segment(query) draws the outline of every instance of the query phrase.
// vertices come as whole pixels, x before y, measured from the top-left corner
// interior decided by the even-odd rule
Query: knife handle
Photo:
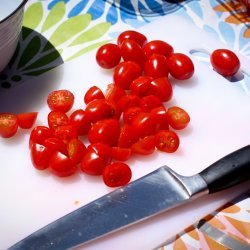
[[[225,189],[250,179],[250,144],[238,150],[233,152],[228,155],[217,161],[198,174],[206,181],[208,187],[209,193],[214,193]]]

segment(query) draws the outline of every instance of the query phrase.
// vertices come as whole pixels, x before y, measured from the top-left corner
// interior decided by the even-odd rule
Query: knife
[[[69,249],[83,244],[107,234],[118,230],[157,214],[161,213],[192,200],[202,196],[220,191],[250,179],[250,144],[222,158],[211,165],[198,174],[188,177],[180,175],[167,166],[161,167],[145,176],[111,192],[55,221],[35,232],[8,249],[11,250],[28,250],[51,249],[56,250]]]

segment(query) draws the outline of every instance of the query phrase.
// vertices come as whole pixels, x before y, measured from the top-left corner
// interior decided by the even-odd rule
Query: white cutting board
[[[174,91],[173,100],[165,106],[178,105],[187,110],[191,117],[190,127],[179,133],[181,142],[178,152],[172,154],[156,153],[150,156],[133,158],[128,162],[132,169],[134,180],[148,173],[165,164],[171,167],[177,172],[184,175],[194,175],[218,159],[231,152],[250,143],[250,97],[235,83],[229,82],[202,63],[193,58],[195,66],[195,75],[191,80],[183,82],[173,81]],[[112,190],[104,185],[100,178],[85,175],[81,173],[69,178],[63,179],[57,178],[46,172],[39,172],[34,169],[31,164],[27,145],[29,136],[28,132],[24,133],[19,131],[14,138],[0,141],[0,197],[1,201],[0,212],[0,249],[5,249],[41,227],[70,212]],[[97,85],[104,90],[106,85],[111,82],[111,72],[102,70],[95,64],[95,51],[86,55],[32,80],[0,95],[1,102],[0,111],[15,110],[16,112],[38,110],[39,114],[37,124],[45,123],[47,115],[49,111],[46,105],[46,96],[51,90],[67,88],[75,94],[76,102],[74,108],[84,107],[83,97],[86,90],[92,85]],[[174,235],[203,216],[213,211],[248,188],[249,182],[212,196],[203,198],[168,213],[163,214],[88,244],[82,249],[95,250],[113,249],[124,250],[140,250],[151,249]],[[180,52],[188,54],[190,49],[196,48],[204,42],[212,48],[226,47],[219,42],[215,41],[202,31],[187,21],[175,15],[168,15],[140,29],[150,40],[157,39],[165,40],[174,46],[176,52]],[[250,68],[250,63],[246,60],[246,67]]]

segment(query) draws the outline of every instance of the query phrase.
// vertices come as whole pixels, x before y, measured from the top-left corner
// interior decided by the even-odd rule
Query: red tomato
[[[70,125],[64,125],[57,127],[54,132],[54,137],[55,137],[61,140],[66,144],[68,144],[69,141],[74,138],[77,138],[78,136],[76,128]]]
[[[95,143],[100,142],[105,144],[109,146],[113,146],[117,145],[118,140],[120,132],[120,127],[119,122],[115,119],[103,119],[105,120],[96,121],[98,122],[94,123],[89,131],[88,136],[88,138],[91,143]]]
[[[87,104],[92,101],[96,99],[103,99],[105,98],[103,93],[100,88],[97,87],[97,86],[93,86],[89,88],[87,92],[86,92],[84,96],[84,100],[85,104]]]
[[[146,76],[140,76],[133,81],[132,82],[130,86],[130,93],[138,96],[141,97],[148,95],[149,94],[148,90],[149,91],[150,84],[153,79],[152,77]]]
[[[130,94],[127,95],[122,97],[121,97],[119,101],[117,103],[117,109],[121,112],[122,112],[131,107],[134,107],[139,106],[140,102],[140,98],[138,96]]]
[[[73,162],[77,164],[81,162],[83,156],[86,149],[86,148],[82,141],[76,138],[72,138],[67,145],[68,156]]]
[[[35,143],[43,145],[45,139],[53,137],[53,131],[49,128],[45,126],[37,126],[31,131],[29,141],[29,147],[31,147],[33,143]]]
[[[141,66],[142,67],[144,66],[145,60],[146,60],[145,55],[140,45],[132,40],[130,39],[125,39],[120,46],[122,58],[125,60],[123,61],[131,61],[135,62]]]
[[[96,122],[99,120],[105,119],[107,118],[111,118],[115,116],[115,110],[114,106],[110,103],[103,99],[96,99],[89,103],[88,104],[85,109],[85,111],[86,119],[87,119],[91,122]]]
[[[135,116],[141,112],[142,112],[142,108],[140,107],[130,107],[126,109],[123,113],[123,119],[124,123],[129,124],[131,124]]]
[[[217,49],[211,54],[210,59],[212,65],[215,71],[224,76],[232,76],[237,73],[240,67],[240,62],[236,54],[230,50],[226,49]]]
[[[71,175],[75,173],[77,169],[76,163],[70,159],[70,158],[63,154],[59,152],[55,151],[51,156],[50,161],[49,168],[52,173],[59,177],[66,177]]]
[[[113,104],[116,105],[120,98],[126,95],[126,91],[123,89],[114,84],[109,84],[107,87],[105,94],[105,97],[108,102]]]
[[[37,118],[38,112],[31,112],[27,113],[21,113],[17,115],[18,122],[18,126],[23,129],[30,129],[34,124]]]
[[[0,136],[4,138],[9,138],[15,135],[17,131],[18,127],[18,120],[16,115],[15,114],[7,113],[1,113],[0,116]]]
[[[82,136],[87,134],[91,126],[91,122],[86,118],[85,111],[81,109],[77,109],[79,110],[75,110],[69,117],[69,125],[71,125],[76,128],[77,132],[79,136]]]
[[[67,147],[65,143],[61,140],[57,138],[48,138],[44,140],[43,145],[51,151],[58,151],[66,155],[68,155]]]
[[[113,76],[114,83],[118,86],[126,90],[128,90],[132,81],[138,77],[142,74],[142,69],[139,64],[136,63],[132,61],[124,61],[126,62],[121,62],[121,63],[117,65],[114,71]]]
[[[179,107],[175,106],[171,107],[167,110],[167,117],[169,125],[173,128],[177,130],[183,129],[188,125],[190,121],[190,117],[188,113],[186,111]]]
[[[116,162],[115,163],[111,163],[111,164],[106,166],[103,172],[103,180],[106,185],[110,187],[117,187],[125,185],[131,180],[132,174],[130,167],[126,164],[121,162]]]
[[[117,41],[118,46],[122,46],[120,45],[122,44],[124,40],[129,39],[134,41],[142,47],[147,41],[147,40],[146,36],[136,31],[132,30],[128,30],[123,32],[118,36]]]
[[[55,129],[59,126],[66,125],[69,123],[69,119],[67,115],[63,112],[57,111],[51,111],[48,115],[48,124],[51,129]]]
[[[149,92],[149,93],[154,95],[158,97],[159,97],[162,102],[166,102],[168,101],[172,98],[173,92],[172,85],[168,78],[166,77],[160,77],[162,78],[153,79],[155,80],[151,81]]]
[[[106,164],[110,163],[111,159],[111,151],[110,147],[105,144],[101,143],[97,142],[99,143],[95,143],[89,144],[88,148],[93,150],[97,155],[101,157],[101,158],[104,162]]]
[[[155,136],[147,136],[141,139],[137,142],[134,144],[133,144],[131,148],[133,153],[139,154],[146,155],[152,154],[155,150]]]
[[[147,43],[143,46],[143,50],[147,58],[154,54],[160,54],[166,57],[169,57],[173,52],[174,51],[172,46],[169,44],[163,41],[159,40],[154,40]]]
[[[31,147],[31,149],[30,154],[32,163],[35,168],[39,170],[43,170],[48,168],[49,166],[50,159],[53,151],[52,151],[48,148],[42,145],[37,143],[33,143]]]
[[[173,77],[179,80],[184,80],[188,79],[192,77],[194,73],[194,65],[192,61],[187,55],[180,53],[173,53],[168,59],[168,65],[169,71],[172,76]]]
[[[177,134],[173,131],[165,130],[161,130],[157,132],[155,136],[155,144],[157,149],[168,153],[172,153],[176,151],[178,149],[179,145],[179,138]]]
[[[131,156],[131,149],[129,148],[113,147],[112,146],[110,153],[112,158],[118,161],[124,161],[128,160]]]
[[[165,56],[158,54],[154,54],[146,60],[144,67],[144,72],[146,76],[149,76],[153,78],[166,77],[168,76],[169,72],[168,66],[168,62]]]
[[[133,144],[139,140],[139,136],[136,130],[133,126],[125,124],[121,129],[121,130],[118,142],[118,147],[124,148],[128,148],[132,146],[132,144]]]
[[[162,102],[161,101],[157,96],[153,95],[149,95],[142,97],[140,100],[140,105],[141,109],[145,112],[149,112],[154,108],[163,106]]]
[[[151,110],[150,113],[154,120],[156,121],[157,125],[157,131],[160,130],[168,130],[169,128],[167,113],[166,109],[164,108],[166,107],[160,106],[162,107],[157,107]]]
[[[52,110],[64,112],[66,113],[67,112],[72,108],[74,101],[74,95],[68,90],[55,90],[57,91],[53,91],[48,95],[47,99],[47,103],[50,109]]]
[[[116,66],[120,62],[121,58],[121,53],[120,49],[116,44],[108,43],[103,45],[97,50],[96,57],[96,61],[100,67],[107,69],[110,69]]]

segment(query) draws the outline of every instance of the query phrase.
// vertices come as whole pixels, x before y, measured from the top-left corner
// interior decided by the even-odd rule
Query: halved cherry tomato
[[[132,172],[130,168],[127,164],[120,162],[114,162],[104,168],[103,175],[103,180],[106,185],[110,187],[117,187],[122,186],[126,184],[130,181],[132,176]]]
[[[143,50],[147,58],[148,58],[154,54],[160,54],[166,57],[169,57],[173,52],[174,51],[172,46],[166,42],[165,42],[161,40],[154,40],[147,43],[143,46]]]
[[[63,125],[58,127],[57,127],[54,132],[54,137],[55,137],[61,140],[66,144],[68,144],[68,143],[71,139],[79,137],[78,136],[77,131],[75,127],[70,125]]]
[[[155,150],[155,136],[151,135],[153,136],[147,136],[139,140],[139,141],[132,145],[131,149],[133,153],[139,154],[146,155],[152,154]]]
[[[51,155],[50,160],[49,168],[52,173],[59,177],[66,177],[71,175],[75,173],[77,169],[76,163],[67,156],[59,152],[56,151]]]
[[[55,138],[51,137],[53,138],[48,138],[44,140],[43,145],[51,151],[58,151],[66,155],[68,155],[67,147],[65,143],[61,140],[57,138]]]
[[[240,67],[240,63],[239,59],[235,53],[230,50],[226,49],[217,49],[211,54],[210,59],[212,65],[215,71],[224,76],[232,76],[237,73]]]
[[[126,62],[122,62],[117,65],[114,71],[113,76],[114,83],[118,86],[126,90],[128,90],[132,81],[138,77],[142,74],[142,69],[140,65],[132,61],[124,61]]]
[[[121,130],[118,142],[118,147],[125,148],[130,148],[131,146],[132,145],[139,140],[139,136],[136,130],[133,126],[125,124],[122,128],[121,126]]]
[[[105,120],[96,121],[98,122],[94,123],[89,131],[88,136],[88,138],[91,143],[95,143],[100,142],[105,144],[109,146],[113,146],[117,145],[118,140],[120,132],[120,127],[119,122],[115,119],[103,119]]]
[[[73,162],[77,164],[81,162],[83,156],[86,149],[86,147],[81,140],[80,140],[76,138],[72,138],[68,143],[67,146],[68,156]]]
[[[103,45],[97,50],[96,57],[96,61],[100,67],[107,69],[110,69],[116,66],[120,62],[121,58],[121,53],[120,49],[116,44],[108,43]]]
[[[103,99],[105,98],[103,93],[101,89],[96,86],[91,86],[93,87],[90,87],[87,91],[84,96],[84,100],[85,104],[87,104],[92,101],[96,99]]]
[[[184,80],[188,79],[192,77],[194,73],[194,65],[191,59],[187,55],[180,53],[173,53],[168,59],[168,65],[169,71],[172,76],[173,77],[179,80]]]
[[[149,91],[150,84],[153,79],[152,77],[146,76],[139,76],[139,77],[132,81],[131,85],[130,86],[130,93],[138,96],[141,97],[148,95],[149,94],[148,90]]]
[[[113,104],[116,105],[120,98],[126,95],[126,91],[123,89],[112,83],[113,84],[108,84],[105,94],[105,97],[108,102]]]
[[[157,96],[153,95],[149,95],[142,97],[140,100],[140,106],[143,112],[149,112],[154,108],[160,107],[164,105],[162,103],[161,101]]]
[[[91,126],[91,123],[86,117],[85,111],[81,109],[76,109],[69,117],[69,125],[71,125],[76,128],[77,132],[79,136],[82,136],[87,134]]]
[[[93,143],[89,144],[88,148],[93,150],[97,155],[101,157],[101,158],[104,162],[106,164],[110,163],[111,159],[111,148],[105,144],[103,143],[97,142],[99,143]]]
[[[133,30],[128,30],[123,32],[118,36],[117,41],[118,46],[121,46],[122,42],[127,39],[133,40],[134,41],[142,47],[147,41],[147,40],[146,36],[141,33],[138,32]]]
[[[136,115],[143,111],[144,110],[140,107],[134,106],[136,107],[130,107],[126,109],[125,110],[123,113],[123,119],[124,123],[129,124],[131,124],[133,120]]]
[[[57,91],[53,91],[48,95],[47,99],[47,103],[50,109],[52,110],[64,112],[66,113],[67,112],[71,109],[74,103],[74,95],[68,90],[55,90]]]
[[[66,125],[69,123],[69,119],[67,115],[63,112],[57,111],[51,111],[50,113],[49,111],[48,118],[48,124],[51,129],[55,129],[59,126]]]
[[[157,107],[151,110],[150,113],[154,120],[156,121],[157,125],[157,131],[160,130],[168,130],[169,128],[167,113],[166,108],[162,106],[161,107]]]
[[[190,121],[190,117],[188,113],[183,109],[179,107],[175,106],[171,107],[167,110],[167,117],[169,125],[173,128],[177,130],[183,129],[188,125]]]
[[[0,116],[0,136],[4,138],[9,138],[15,135],[18,129],[18,120],[16,115],[11,113],[1,113]]]
[[[45,139],[53,137],[53,130],[45,126],[37,126],[31,131],[29,141],[29,146],[31,149],[32,144],[35,143],[43,145]]]
[[[132,153],[130,148],[113,147],[112,146],[110,153],[112,158],[118,161],[126,161],[131,157],[131,153]]]
[[[173,131],[165,130],[161,130],[157,132],[155,136],[155,144],[157,149],[164,152],[171,153],[175,152],[178,148],[180,143],[178,135]]]
[[[37,118],[38,112],[30,112],[26,113],[23,113],[17,114],[18,124],[19,127],[23,129],[30,129],[34,124]]]

